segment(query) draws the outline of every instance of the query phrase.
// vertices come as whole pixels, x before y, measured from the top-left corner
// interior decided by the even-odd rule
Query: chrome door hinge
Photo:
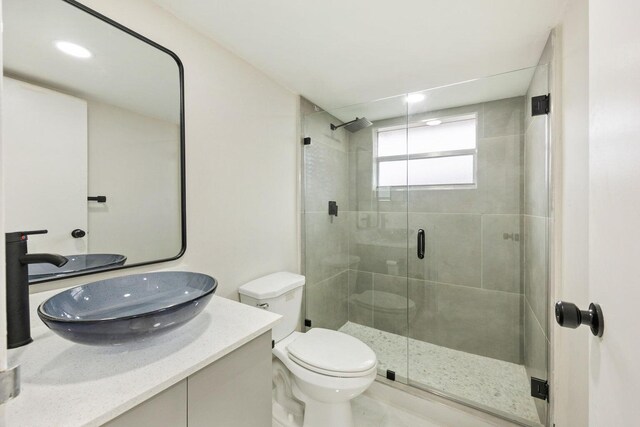
[[[20,392],[20,370],[19,366],[16,366],[0,372],[0,404],[4,403],[18,396]]]

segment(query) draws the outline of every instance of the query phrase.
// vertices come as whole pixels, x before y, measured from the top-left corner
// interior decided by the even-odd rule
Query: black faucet
[[[46,234],[48,230],[37,230],[35,231],[27,231],[6,233],[6,294],[7,316],[7,349],[15,348],[28,344],[33,341],[30,334],[29,292],[28,287],[28,264],[39,263],[48,263],[60,267],[67,263],[68,259],[64,256],[53,254],[27,254],[27,236],[34,234]]]

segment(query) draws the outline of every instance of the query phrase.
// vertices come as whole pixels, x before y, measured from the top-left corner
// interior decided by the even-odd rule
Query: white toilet
[[[272,335],[275,342],[273,353],[287,369],[293,395],[305,404],[303,427],[353,427],[351,400],[365,391],[376,378],[377,362],[375,353],[363,342],[349,335],[336,331],[319,328],[314,328],[305,333],[295,331],[299,321],[305,277],[287,272],[279,272],[252,281],[239,288],[241,302],[283,315],[283,319],[273,328]],[[274,361],[274,379],[277,370],[281,365]],[[295,425],[292,420],[290,425]]]

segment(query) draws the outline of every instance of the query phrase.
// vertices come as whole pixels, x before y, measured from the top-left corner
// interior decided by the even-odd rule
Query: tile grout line
[[[351,258],[351,233],[353,216],[348,209],[346,212],[347,218],[346,222],[347,230],[347,257]],[[347,321],[349,321],[351,317],[351,276],[349,267],[349,262],[347,262]],[[350,148],[347,152],[347,206],[350,207],[351,201],[350,169],[351,161],[351,152]],[[347,136],[347,144],[351,145],[351,138]]]
[[[480,218],[480,288],[484,290],[484,276],[483,272],[484,262],[484,232],[483,234],[484,226],[484,215],[481,215]]]
[[[323,283],[328,281],[334,279],[342,274],[349,271],[348,267],[347,269],[341,271],[327,278],[321,280],[312,284],[309,284],[309,286],[314,286],[323,284]]]
[[[439,285],[459,287],[470,289],[481,290],[487,292],[497,292],[499,293],[517,296],[523,296],[524,294],[520,292],[510,292],[502,290],[494,289],[490,289],[473,286],[464,285],[452,283],[442,282],[431,280],[415,278],[407,276],[399,276],[376,272],[364,270],[355,270],[349,269],[349,270],[360,273],[368,273],[368,274],[385,276],[395,278],[419,281],[422,282],[426,282]]]
[[[488,137],[484,136],[478,139],[479,141],[486,140],[490,140],[502,138],[507,138],[524,135],[524,133],[520,132],[522,133],[505,134],[501,135],[491,136]],[[492,141],[487,141],[490,142]]]
[[[375,291],[375,276],[376,275],[372,274],[371,283],[372,294],[371,299],[372,306],[371,315],[371,327],[375,328]]]
[[[539,216],[535,215],[523,214],[524,217],[527,217],[541,219],[547,220],[550,217],[544,216]]]
[[[403,215],[407,214],[437,215],[482,215],[505,216],[517,216],[524,215],[520,212],[510,213],[478,212],[439,212],[417,211],[404,211],[400,210],[396,211],[356,211],[350,210],[343,212],[350,213],[356,213],[379,214],[392,214]],[[323,214],[327,213],[324,210],[320,211],[308,211],[304,213],[314,214],[319,213]]]

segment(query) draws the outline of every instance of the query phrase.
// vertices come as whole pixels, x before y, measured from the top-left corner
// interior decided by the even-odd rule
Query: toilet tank
[[[239,287],[240,300],[242,303],[261,308],[282,315],[282,320],[272,329],[272,338],[277,342],[289,335],[296,329],[300,316],[302,302],[303,286],[305,282],[304,276],[288,272],[278,272],[254,280]]]

